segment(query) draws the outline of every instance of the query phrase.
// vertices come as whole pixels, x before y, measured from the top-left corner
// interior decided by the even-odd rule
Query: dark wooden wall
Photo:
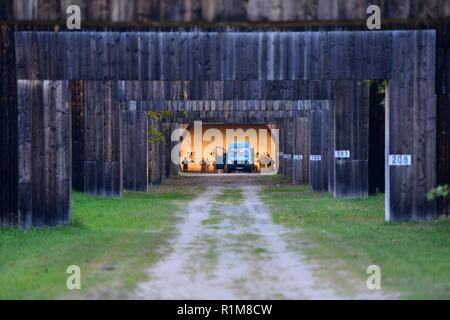
[[[310,151],[309,142],[310,138],[309,127],[309,117],[298,117],[294,119],[293,150],[293,184],[309,184],[309,159]]]
[[[121,131],[121,115],[120,106],[116,101],[113,94],[113,87],[112,82],[104,81],[83,81],[83,107],[78,110],[82,111],[82,115],[75,115],[75,120],[81,121],[78,126],[83,128],[81,134],[77,136],[78,140],[82,147],[82,155],[74,154],[72,160],[74,166],[84,168],[78,172],[74,172],[74,180],[78,180],[83,181],[83,191],[94,195],[115,196],[121,196],[123,191],[122,168]],[[75,109],[71,110],[74,114]],[[75,177],[81,175],[83,177]]]
[[[279,131],[278,138],[278,151],[276,156],[275,157],[275,163],[278,167],[278,171],[281,175],[284,171],[284,153],[285,141],[285,137],[284,133],[285,127],[284,119],[281,119],[276,122]]]
[[[435,19],[441,17],[450,16],[450,3],[446,0],[375,0],[369,1],[363,0],[227,0],[117,0],[4,0],[4,12],[0,15],[2,19],[18,20],[65,21],[65,8],[71,4],[77,4],[81,7],[84,20],[98,22],[106,21],[111,22],[126,22],[134,24],[138,22],[157,21],[290,21],[363,20],[367,18],[366,11],[369,4],[377,4],[381,6],[384,19]]]
[[[17,75],[21,78],[59,80],[172,80],[176,81],[249,80],[289,80],[382,79],[391,78],[392,62],[392,44],[407,34],[422,33],[434,38],[435,31],[389,31],[369,32],[365,31],[343,32],[332,31],[326,32],[199,32],[140,32],[20,32],[16,33]]]
[[[332,121],[332,116],[333,112],[330,104],[323,106],[323,108],[311,110],[309,120],[309,145],[310,149],[309,172],[309,183],[311,191],[316,192],[329,192],[329,167],[333,164],[332,149],[332,139],[330,129],[330,121]]]
[[[14,42],[13,33],[14,29],[1,24],[0,29],[0,226],[14,226],[18,224],[17,206],[18,196],[18,177],[17,128],[18,124],[17,115],[16,79]]]
[[[389,167],[386,191],[388,207],[386,211],[386,220],[414,220],[433,219],[437,215],[435,202],[427,200],[425,196],[427,192],[436,186],[436,88],[435,84],[436,48],[436,38],[420,33],[400,33],[393,43],[392,74],[388,87],[388,102],[387,141],[389,154],[410,154],[412,158],[412,166]]]
[[[84,85],[83,81],[69,81],[70,99],[70,106],[72,117],[72,134],[72,188],[77,191],[84,192],[85,184],[84,164],[85,152],[84,150],[85,146],[85,124],[84,115],[85,117],[84,108]]]
[[[138,110],[134,107],[126,111],[122,111],[122,140],[123,170],[123,186],[125,190],[147,191],[148,187],[148,153],[148,116],[147,112]]]
[[[227,101],[241,100],[242,101],[264,101],[283,100],[287,101],[306,100],[327,100],[332,98],[333,81],[325,80],[318,81],[300,80],[249,80],[235,81],[231,80],[203,81],[157,81],[116,81],[117,98],[121,101],[174,101],[174,103],[180,103],[177,101],[212,101],[216,100]]]
[[[69,93],[67,81],[39,81],[19,80],[17,85],[18,91],[18,161],[19,165],[18,208],[18,226],[25,228],[66,224],[70,223],[70,200],[71,178],[70,155],[71,145],[70,130]]]
[[[149,147],[149,175],[151,184],[161,184],[165,177],[166,167],[171,165],[170,161],[169,163],[165,162],[166,150],[166,145],[165,141],[167,134],[165,131],[166,128],[160,119],[149,118],[149,128],[153,128],[156,132],[160,132],[164,135],[164,140],[151,140]]]
[[[294,134],[295,134],[294,127],[294,118],[287,116],[284,120],[284,129],[282,133],[284,137],[284,148],[283,146],[284,153],[282,161],[283,161],[283,173],[284,177],[293,182],[293,168]]]
[[[172,122],[187,123],[192,123],[196,121],[227,123],[270,123],[284,120],[285,117],[292,117],[305,116],[309,115],[309,111],[314,108],[319,108],[328,100],[300,100],[296,101],[284,100],[260,101],[232,100],[219,100],[209,101],[205,100],[199,101],[184,100],[174,101],[137,101],[137,107],[149,111],[170,111],[170,116],[164,117]]]
[[[334,168],[335,186],[334,191],[335,197],[367,197],[369,192],[368,177],[369,127],[369,91],[370,87],[368,82],[342,81],[337,81],[335,84],[334,96],[335,114],[335,150],[346,151],[350,152],[350,158],[336,158]]]

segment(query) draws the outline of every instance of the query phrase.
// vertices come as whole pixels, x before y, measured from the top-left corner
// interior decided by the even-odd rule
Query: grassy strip
[[[243,200],[243,195],[241,190],[239,189],[225,189],[219,194],[215,197],[214,201],[219,203],[223,203],[236,205],[242,202]]]
[[[192,195],[178,192],[154,192],[152,193],[127,193],[124,198],[117,199],[95,197],[77,193],[73,194],[72,202],[73,222],[72,226],[64,227],[35,229],[27,231],[20,230],[0,229],[0,299],[50,299],[60,297],[81,298],[86,297],[97,298],[98,292],[111,285],[115,286],[113,292],[102,292],[101,297],[113,297],[122,296],[128,290],[134,286],[137,281],[145,278],[144,269],[158,260],[163,253],[159,249],[166,244],[175,231],[174,226],[177,220],[175,213],[178,208],[176,201],[192,199]],[[81,268],[82,278],[82,291],[70,292],[66,289],[66,270],[69,265],[77,265]]]
[[[362,279],[367,279],[366,267],[373,264],[381,266],[382,276],[382,286],[400,293],[403,298],[412,299],[450,299],[450,220],[445,220],[417,223],[385,223],[384,218],[384,196],[380,195],[364,199],[334,199],[330,194],[311,194],[305,186],[283,186],[266,188],[262,192],[265,202],[271,206],[275,222],[282,224],[288,227],[303,229],[299,236],[313,241],[318,244],[318,248],[306,248],[307,253],[317,258],[324,257],[342,260],[354,274]],[[333,273],[339,270],[328,270]]]

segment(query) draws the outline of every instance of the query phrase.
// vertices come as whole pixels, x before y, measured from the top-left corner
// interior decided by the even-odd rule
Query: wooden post
[[[84,192],[96,195],[109,196],[122,196],[123,192],[123,183],[121,129],[121,116],[120,105],[115,99],[112,93],[113,87],[113,82],[107,81],[84,81],[83,109],[84,111],[84,136],[83,134],[84,155]]]
[[[85,179],[84,168],[84,157],[85,153],[84,146],[85,141],[84,136],[85,129],[84,128],[85,122],[84,118],[83,99],[84,90],[83,81],[69,81],[70,97],[70,105],[72,116],[72,188],[77,191],[84,192],[84,183]]]
[[[68,109],[69,102],[68,81],[38,81],[20,80],[17,82],[18,94],[19,138],[19,191],[18,210],[19,226],[24,228],[61,225],[68,224],[70,220],[71,171],[70,149],[71,145],[70,122],[71,115]]]
[[[123,179],[124,189],[136,191],[147,191],[148,187],[148,153],[148,117],[147,112],[144,112],[133,109],[133,110],[122,111],[122,139],[123,165]]]
[[[294,121],[294,137],[293,160],[293,184],[309,184],[309,160],[310,150],[309,145],[310,141],[309,134],[309,117],[296,117]]]
[[[293,181],[293,159],[294,137],[294,120],[290,117],[286,117],[284,121],[284,154],[283,158],[284,158],[283,170],[284,176],[287,180]]]
[[[163,144],[164,152],[163,151],[162,165],[164,172],[164,178],[170,178],[172,175],[172,169],[171,152],[172,148],[171,135],[171,123],[166,120],[168,119],[164,119],[164,121],[162,125],[164,138]]]
[[[437,218],[436,201],[428,201],[425,194],[436,186],[436,100],[435,75],[436,41],[435,31],[395,31],[393,37],[393,63],[392,77],[388,85],[388,92],[386,130],[386,221],[415,220],[428,220]]]
[[[14,28],[2,24],[0,27],[0,227],[15,227],[19,224],[17,211],[18,199],[18,119],[17,101],[16,78],[16,58],[14,44]]]
[[[369,92],[370,86],[367,82],[345,81],[337,81],[334,90],[335,120],[335,150],[334,154],[335,162],[334,168],[335,172],[335,181],[334,196],[338,198],[345,197],[367,197],[369,192],[368,175],[369,174],[368,163],[369,127]]]
[[[152,184],[161,184],[163,177],[163,150],[164,141],[158,141],[149,141],[149,160],[150,182]],[[149,132],[161,132],[162,127],[159,119],[155,119],[149,118]]]
[[[277,123],[279,131],[279,140],[278,153],[275,160],[278,164],[278,173],[284,175],[284,143],[285,139],[284,130],[285,130],[284,125],[284,121],[280,119]]]
[[[328,115],[330,112],[328,103],[320,108],[314,108],[310,111],[309,132],[310,141],[309,145],[310,149],[309,174],[309,183],[311,191],[316,192],[328,192],[329,188],[328,169],[330,161],[330,157],[331,141],[328,136],[329,134],[329,122],[330,116]]]

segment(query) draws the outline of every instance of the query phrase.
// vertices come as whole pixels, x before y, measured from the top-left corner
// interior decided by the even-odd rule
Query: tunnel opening
[[[234,124],[214,123],[205,123],[197,122],[193,123],[180,124],[180,128],[184,129],[183,133],[180,137],[179,164],[181,174],[207,174],[260,173],[276,173],[276,169],[278,165],[276,157],[277,151],[277,143],[272,130],[277,128],[277,124],[251,123]]]

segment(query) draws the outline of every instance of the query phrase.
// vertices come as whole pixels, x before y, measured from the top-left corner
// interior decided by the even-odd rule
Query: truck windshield
[[[229,151],[229,153],[237,156],[248,156],[249,154],[249,150],[245,148],[231,148]]]

